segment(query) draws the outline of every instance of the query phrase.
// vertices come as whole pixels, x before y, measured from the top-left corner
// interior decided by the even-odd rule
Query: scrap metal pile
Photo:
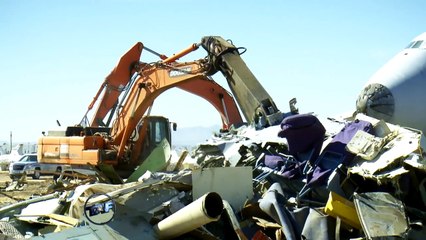
[[[322,120],[311,114],[297,114],[285,118],[280,125],[257,130],[249,126],[243,126],[215,136],[207,142],[201,144],[190,154],[183,153],[180,158],[169,161],[167,167],[162,169],[145,169],[123,184],[113,184],[85,181],[54,193],[0,209],[2,217],[0,228],[3,235],[14,238],[31,237],[35,239],[116,239],[376,239],[381,238],[426,239],[426,162],[423,157],[422,132],[401,127],[359,114],[353,119],[342,122]],[[159,151],[169,151],[160,146]]]

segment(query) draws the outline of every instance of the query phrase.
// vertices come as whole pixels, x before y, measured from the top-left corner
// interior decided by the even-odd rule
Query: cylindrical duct
[[[170,239],[191,231],[206,224],[219,219],[223,209],[223,204],[222,199],[218,193],[214,192],[207,193],[190,204],[164,219],[154,226],[154,229],[159,239]]]

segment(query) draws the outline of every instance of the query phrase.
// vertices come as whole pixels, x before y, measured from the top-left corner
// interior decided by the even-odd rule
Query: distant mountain
[[[216,126],[204,127],[194,127],[180,128],[178,127],[177,131],[172,132],[172,143],[173,147],[178,148],[184,147],[191,148],[196,146],[199,144],[204,142],[212,137],[214,133],[220,132],[219,131],[221,126],[217,125]]]

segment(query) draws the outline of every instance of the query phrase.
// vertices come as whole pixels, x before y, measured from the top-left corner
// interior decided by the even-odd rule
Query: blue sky
[[[399,51],[407,45],[410,40],[424,31],[426,1],[401,1],[389,0],[367,1],[223,1],[122,0],[26,1],[0,0],[0,7],[0,106],[1,112],[0,141],[8,141],[10,132],[13,132],[14,141],[36,141],[43,131],[55,128],[57,119],[65,126],[79,123],[92,99],[103,81],[122,55],[139,40],[148,47],[166,55],[171,55],[200,40],[205,35],[219,35],[226,39],[231,39],[236,46],[246,47],[247,51],[242,57],[257,78],[272,97],[280,110],[287,113],[289,100],[296,96],[300,112],[314,112],[322,116],[332,116],[339,113],[354,110],[357,96],[370,76]],[[208,126],[220,124],[220,117],[208,103],[201,99],[178,90],[170,90],[155,101],[153,113],[167,116],[181,127],[198,126]],[[187,61],[205,57],[205,52],[201,47],[198,51],[182,59]],[[212,77],[227,89],[227,83],[219,73]],[[158,60],[144,51],[141,60],[148,62]]]

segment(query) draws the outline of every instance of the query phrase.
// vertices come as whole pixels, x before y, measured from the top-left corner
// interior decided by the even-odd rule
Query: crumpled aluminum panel
[[[408,232],[408,223],[402,202],[394,197],[390,194],[385,192],[368,192],[370,193],[354,194],[354,204],[364,232],[368,239],[372,239],[378,237],[388,237],[392,236],[397,237],[402,237]]]

